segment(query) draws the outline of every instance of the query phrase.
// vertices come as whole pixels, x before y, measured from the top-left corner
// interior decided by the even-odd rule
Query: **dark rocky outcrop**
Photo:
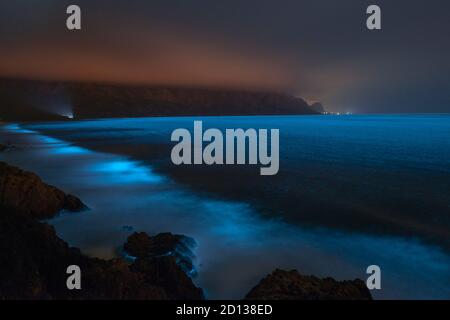
[[[176,295],[186,295],[185,298],[196,297],[199,299],[203,297],[202,290],[195,287],[189,277],[196,274],[192,261],[194,255],[191,250],[196,246],[195,241],[191,238],[181,235],[174,235],[170,233],[162,233],[152,237],[143,232],[135,233],[128,237],[127,241],[124,245],[124,251],[136,259],[131,269],[146,274],[146,279],[152,283],[156,283]]]
[[[39,222],[38,219],[51,217],[62,209],[72,211],[85,208],[80,200],[44,183],[37,175],[0,162],[0,300],[7,299],[203,299],[203,291],[196,287],[180,265],[181,255],[166,252],[183,252],[180,248],[192,254],[188,247],[188,237],[166,233],[151,238],[143,232],[132,236],[126,247],[139,256],[131,265],[122,259],[104,260],[85,256],[76,248],[71,247],[57,236],[53,227],[45,223]],[[78,265],[82,272],[82,290],[68,290],[66,285],[67,275],[66,270],[69,265]]]
[[[36,175],[0,161],[0,300],[5,299],[203,299],[203,291],[196,287],[180,265],[192,267],[190,259],[193,255],[188,246],[193,240],[184,236],[166,233],[151,237],[143,233],[133,235],[127,243],[127,248],[139,257],[131,265],[122,259],[104,260],[84,256],[79,249],[71,247],[57,236],[53,227],[37,220],[51,217],[62,209],[72,211],[80,210],[85,207],[79,199],[45,183]],[[82,290],[68,290],[66,284],[67,277],[66,270],[69,265],[78,265],[82,272]]]
[[[196,243],[194,239],[181,235],[174,235],[170,233],[161,233],[152,237],[143,232],[137,233],[136,232],[129,237],[124,245],[124,250],[131,256],[138,258],[153,258],[165,256],[169,256],[173,257],[178,265],[188,274],[192,276],[196,274],[196,271],[193,266],[192,260],[194,257],[192,250],[196,247]]]
[[[0,206],[0,300],[5,299],[199,299],[203,298],[202,290],[194,286],[191,280],[176,263],[173,257],[165,257],[154,259],[139,259],[131,265],[121,259],[105,260],[87,257],[82,254],[78,249],[69,247],[65,242],[56,236],[54,228],[47,224],[39,222],[27,214]],[[68,290],[66,286],[67,275],[66,268],[70,265],[78,265],[82,272],[82,290]]]
[[[246,295],[246,299],[253,300],[372,300],[371,295],[364,282],[358,279],[350,281],[337,281],[332,278],[326,278],[322,279],[312,276],[302,276],[297,270],[285,271],[277,269],[271,274],[266,277]]]
[[[160,257],[146,258],[137,258],[130,268],[132,272],[143,274],[143,281],[163,289],[169,299],[178,299],[197,300],[204,299],[203,291],[194,285],[191,278],[187,275],[177,262],[176,256],[158,256]]]
[[[10,165],[4,162],[0,162],[0,205],[20,211],[29,214],[33,217],[39,219],[51,218],[62,210],[72,211],[70,212],[80,211],[87,208],[77,197],[67,194],[55,187],[44,183],[38,176],[33,173],[25,171]]]
[[[318,114],[304,100],[285,93],[237,90],[229,89],[166,87],[153,87],[80,83],[34,81],[22,80],[0,79],[0,112],[2,119],[7,121],[30,120],[53,120],[62,119],[64,114],[68,110],[61,110],[63,105],[71,110],[75,119],[91,118],[122,117],[174,116],[187,115],[275,115],[300,114]],[[41,108],[46,105],[46,109]]]

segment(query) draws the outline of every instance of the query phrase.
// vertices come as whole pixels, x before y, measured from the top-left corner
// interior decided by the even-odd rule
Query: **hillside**
[[[0,79],[0,119],[8,121],[17,120],[57,120],[63,118],[72,117],[78,119],[114,117],[182,116],[187,115],[276,115],[299,114],[317,114],[318,112],[312,108],[302,99],[283,93],[201,88],[161,87],[154,87],[115,85],[86,83],[50,82],[23,80]]]

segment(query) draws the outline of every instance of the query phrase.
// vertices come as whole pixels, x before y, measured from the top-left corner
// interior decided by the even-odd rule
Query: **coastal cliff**
[[[319,102],[314,102],[316,103],[312,103],[310,106],[311,109],[319,113],[324,113],[326,111],[323,105]]]
[[[23,80],[0,79],[0,118],[7,121],[48,120],[60,120],[66,118],[84,119],[89,118],[171,116],[252,115],[283,115],[316,114],[320,113],[302,99],[285,93],[213,88],[203,88],[140,86],[133,86],[87,83],[51,82]]]

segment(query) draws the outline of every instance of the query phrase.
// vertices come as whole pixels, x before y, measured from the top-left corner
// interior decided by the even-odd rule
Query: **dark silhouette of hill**
[[[59,120],[70,115],[77,119],[113,117],[183,116],[234,115],[281,115],[304,114],[315,114],[319,112],[311,107],[302,99],[285,93],[223,89],[175,87],[137,86],[87,83],[37,81],[29,80],[0,79],[0,120],[20,120],[25,121],[32,120]]]

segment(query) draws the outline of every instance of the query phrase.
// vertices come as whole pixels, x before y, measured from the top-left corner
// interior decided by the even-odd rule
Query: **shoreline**
[[[253,184],[255,172],[252,167],[241,167],[237,170],[231,166],[175,166],[168,164],[171,159],[166,159],[170,152],[170,144],[166,141],[152,140],[148,144],[140,142],[139,135],[136,142],[131,143],[119,137],[120,131],[109,141],[100,139],[98,143],[92,143],[86,139],[77,139],[75,130],[69,126],[69,136],[63,131],[58,131],[58,123],[54,123],[56,127],[54,133],[49,122],[36,130],[41,134],[56,137],[75,145],[96,152],[108,153],[125,157],[152,168],[155,173],[173,180],[182,186],[202,196],[220,201],[232,201],[248,203],[252,206],[262,215],[267,218],[274,216],[280,211],[287,212],[282,218],[288,222],[298,226],[306,223],[311,227],[323,227],[345,232],[353,232],[338,221],[330,218],[317,220],[310,216],[311,221],[296,221],[297,211],[292,211],[299,203],[292,203],[292,198],[283,191],[284,185],[288,185],[291,192],[297,192],[291,184],[295,185],[295,181],[289,180],[289,171],[285,171],[286,165],[280,164],[280,173],[272,177],[279,190],[275,190],[278,197],[274,197],[271,192],[261,193],[260,184]],[[388,214],[378,218],[375,213],[367,214],[363,212],[355,211],[352,205],[332,209],[334,213],[346,215],[351,211],[354,219],[359,222],[360,231],[382,236],[410,236],[411,230],[403,226],[408,225],[418,229],[413,232],[414,236],[430,245],[437,246],[446,252],[450,252],[450,241],[446,238],[447,230],[440,224],[436,224],[429,229],[424,221],[415,221],[409,224],[408,219],[404,219],[403,223],[388,223],[392,219]],[[144,130],[146,119],[156,120],[160,125],[165,125],[173,120],[183,124],[186,118],[197,119],[194,117],[180,117],[119,118],[92,119],[87,121],[95,126],[96,130],[105,130],[106,122],[117,121],[122,125],[129,121],[137,127],[137,131]],[[225,118],[232,124],[236,118],[249,121],[255,118],[268,119],[291,119],[304,116],[276,115],[278,116],[206,116],[205,118],[214,122]],[[298,210],[309,210],[314,209],[314,216],[320,217],[322,209],[321,202],[315,199],[315,208],[302,207]],[[330,165],[309,159],[310,163],[305,163],[313,170],[320,170],[321,165]],[[350,164],[344,163],[342,169],[342,179],[349,179],[345,174],[353,174],[352,169],[345,168]],[[344,119],[350,117],[364,117],[367,115],[336,116],[323,115],[324,120],[328,118]],[[375,230],[370,227],[381,221],[386,223],[385,227]],[[359,175],[368,174],[373,167],[369,164],[358,169],[366,170]],[[309,181],[317,189],[324,188],[318,181]],[[246,180],[249,187],[244,189],[246,184],[240,184],[237,175]],[[393,212],[398,211],[408,212],[400,206],[388,210]],[[241,188],[238,193],[233,191],[235,187]],[[325,174],[318,177],[323,180],[327,178]],[[403,170],[395,167],[387,170]],[[304,196],[301,192],[296,199]],[[308,198],[317,194],[307,194]],[[370,194],[363,194],[364,197],[370,197]],[[296,167],[288,170],[298,171]],[[378,187],[376,180],[373,186]],[[84,123],[84,120],[74,122]],[[356,174],[354,178],[361,179]],[[265,200],[274,198],[274,201]],[[405,176],[409,178],[408,171]],[[367,183],[363,178],[362,183]]]
[[[58,229],[63,230],[67,230],[60,234],[63,238],[64,239],[73,239],[73,235],[70,234],[68,230],[71,228],[78,228],[82,225],[88,223],[87,221],[91,221],[86,217],[86,219],[85,219],[81,217],[76,217],[64,216],[66,217],[57,218],[56,221],[52,221],[52,224],[55,224],[57,227],[57,231]],[[47,151],[45,151],[46,153],[50,152],[50,154],[52,158],[57,157],[61,157],[61,161],[62,159],[66,159],[68,160],[75,157],[75,158],[82,157],[88,157],[89,155],[90,154],[85,154],[85,151],[79,150],[74,150],[82,153],[71,153],[66,155],[62,155],[58,150],[64,150],[67,148],[65,145],[59,145],[59,143],[55,139],[51,140],[47,140],[47,138],[44,138],[46,139],[39,143],[40,145],[39,149],[43,147],[45,149],[42,150],[45,150],[49,147],[45,147],[44,146],[46,145],[41,145],[42,142],[49,143],[51,144],[47,145],[52,148]],[[288,269],[288,270],[294,267],[299,268],[302,272],[302,274],[316,274],[322,277],[328,275],[332,275],[334,274],[320,269],[309,268],[308,270],[308,263],[304,264],[300,263],[295,266],[296,265],[291,265],[284,263],[281,261],[278,265],[278,267],[280,267],[284,269]],[[174,227],[170,227],[169,224],[162,224],[166,226],[164,227],[159,227],[155,226],[150,228],[144,226],[143,224],[143,229],[147,231],[147,230],[150,231],[150,234],[155,234],[162,231],[168,230],[173,231],[177,233],[187,234],[189,235],[194,234],[190,231],[186,231],[189,229],[182,228],[184,229],[180,229],[180,228],[176,226]],[[277,267],[276,263],[273,267],[267,268],[266,271],[262,271],[261,273],[254,273],[260,275],[250,278],[246,286],[244,282],[243,285],[245,285],[245,290],[249,290],[255,283],[265,275],[269,273]],[[210,254],[210,252],[205,252],[205,244],[206,246],[205,240],[202,235],[199,238],[195,236],[196,240],[197,238],[201,241],[199,241],[201,249],[199,253],[200,257],[204,260],[206,256],[206,254]],[[201,275],[205,275],[205,271],[209,278],[213,274],[209,274],[214,270],[204,270],[207,262],[203,261],[202,261],[197,262],[201,265],[199,271]],[[354,276],[349,273],[351,275],[343,276],[338,276],[337,279],[344,279],[353,278]],[[303,252],[303,249],[299,251],[305,256],[306,262],[308,259],[308,255],[311,255],[307,251]],[[143,172],[137,171],[136,172],[136,178],[140,179],[142,176]],[[76,220],[85,221],[80,226]],[[245,296],[245,291],[243,293],[236,298],[242,298],[244,294]],[[87,231],[87,238],[92,237],[90,236],[89,235],[89,230],[85,230]],[[111,164],[115,163],[120,164],[115,159]],[[99,237],[100,238],[105,237],[100,232]],[[122,225],[126,225],[123,223],[119,222],[118,226]],[[111,158],[112,159],[116,158],[114,159],[121,158],[116,156]],[[75,170],[74,174],[78,176],[77,170]],[[214,272],[221,272],[219,268],[218,270]],[[114,214],[110,216],[114,219]],[[131,164],[126,164],[127,167],[132,164],[130,163]],[[248,222],[252,224],[253,226],[254,222]],[[287,244],[289,248],[289,243],[285,243],[285,245]],[[66,182],[69,177],[65,178]],[[167,220],[167,222],[172,221],[174,220]],[[244,261],[242,261],[243,264],[247,263]],[[131,166],[130,169],[135,170]],[[86,202],[90,204],[90,200]],[[236,210],[242,210],[242,208],[240,208]],[[341,240],[337,240],[339,244]],[[251,258],[252,254],[250,251],[250,256]],[[243,281],[238,279],[235,281]],[[63,226],[63,229],[60,229],[61,226]],[[244,244],[246,240],[243,239]],[[106,224],[105,228],[109,226],[107,225]],[[34,154],[37,151],[33,151]],[[89,216],[93,216],[90,213]],[[235,264],[239,264],[237,261]],[[219,223],[223,223],[222,219],[221,222]],[[123,244],[122,240],[120,243]],[[114,170],[115,170],[113,166],[112,168]],[[310,240],[307,240],[307,244],[308,242]],[[217,243],[217,245],[222,246]],[[209,293],[207,291],[208,295],[209,297]],[[125,165],[125,162],[122,164]],[[216,243],[213,245],[216,246]],[[55,185],[59,185],[58,183]],[[71,185],[69,182],[69,186]],[[94,209],[96,209],[95,207],[94,205]],[[300,256],[300,260],[302,260]],[[273,261],[277,261],[279,260],[275,260]],[[306,266],[306,270],[305,268],[304,266]],[[122,232],[123,234],[123,231],[119,231]],[[242,244],[242,241],[238,241],[241,242]],[[28,150],[27,153],[29,153]],[[57,152],[58,151],[58,153],[54,153]],[[133,223],[130,224],[133,225]],[[204,281],[201,282],[204,283]],[[140,170],[142,169],[137,169]],[[120,172],[119,175],[121,174]],[[335,241],[334,239],[333,242]],[[326,261],[328,260],[323,260]],[[378,298],[380,297],[375,297]]]
[[[36,188],[44,188],[45,191],[34,191],[47,196],[37,202],[57,202],[47,195],[52,192],[62,192],[57,188],[48,186],[33,174],[0,162],[0,183],[3,191],[0,205],[2,213],[0,219],[1,236],[6,238],[15,237],[17,242],[24,243],[32,242],[19,249],[8,247],[1,251],[10,262],[1,266],[3,275],[7,275],[9,279],[0,281],[0,298],[7,299],[148,299],[154,300],[165,299],[192,299],[196,300],[205,298],[201,289],[195,287],[188,275],[192,266],[189,258],[194,254],[189,250],[194,240],[185,241],[185,237],[167,233],[150,237],[145,233],[133,233],[124,245],[124,249],[128,257],[133,257],[132,262],[128,264],[121,257],[111,260],[101,260],[84,256],[78,248],[69,247],[64,241],[57,237],[54,228],[34,219],[45,217],[53,217],[60,212],[34,213],[33,209],[9,201],[8,190],[15,187],[11,179],[19,176],[23,183],[28,180]],[[262,299],[304,299],[308,300],[337,299],[355,299],[372,300],[371,295],[361,280],[338,282],[330,278],[321,280],[314,277],[305,277],[293,271],[289,272],[277,270],[270,276],[265,278],[247,295],[247,299],[257,300]],[[64,289],[64,262],[82,266],[83,274],[89,273],[89,277],[83,277],[83,291],[78,292]],[[25,272],[32,272],[32,268],[38,268],[40,272],[39,278],[34,278],[24,287],[15,287],[16,275],[10,275],[23,258],[19,255],[30,255],[33,260],[29,266],[25,266]],[[294,289],[280,289],[278,282],[293,283],[287,287],[298,286]],[[54,265],[47,271],[47,262],[40,261],[44,256],[51,260]],[[15,196],[26,196],[14,189]],[[31,225],[31,229],[22,228],[23,224]],[[129,292],[123,290],[124,286],[133,289]],[[55,264],[60,273],[55,275]],[[69,211],[78,211],[78,208],[69,208]],[[159,276],[155,278],[152,272],[158,272]],[[27,197],[33,197],[28,190]],[[171,252],[179,252],[175,256]],[[121,270],[118,275],[117,268]]]

